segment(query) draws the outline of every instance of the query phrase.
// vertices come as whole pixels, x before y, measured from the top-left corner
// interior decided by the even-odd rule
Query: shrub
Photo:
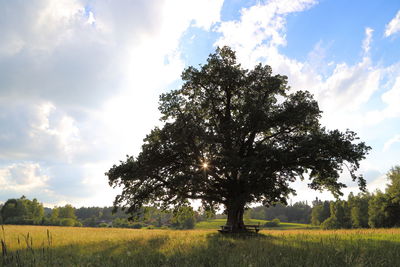
[[[120,228],[129,227],[130,225],[127,219],[123,218],[117,218],[115,219],[114,219],[112,223],[112,227]]]
[[[140,229],[144,226],[143,225],[142,223],[133,223],[131,226],[131,228],[136,229]]]
[[[266,222],[264,225],[266,227],[278,227],[280,223],[280,220],[276,218],[271,221]]]
[[[70,218],[63,218],[65,219],[61,219],[61,226],[74,226],[76,221],[74,219]]]
[[[324,221],[321,225],[321,228],[324,229],[339,229],[340,227],[340,225],[337,220],[333,217],[330,217]]]
[[[42,223],[44,225],[50,226],[51,225],[60,225],[59,221],[57,220],[58,221],[45,217]]]
[[[188,218],[187,221],[186,219],[184,225],[184,229],[194,229],[196,222],[196,221],[194,217],[190,217],[192,218]]]
[[[9,217],[4,220],[4,224],[22,225],[24,224],[24,220],[20,217]]]

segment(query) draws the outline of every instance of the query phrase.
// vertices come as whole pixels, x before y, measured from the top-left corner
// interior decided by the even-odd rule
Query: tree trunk
[[[228,205],[227,206],[227,220],[226,225],[230,230],[231,228],[231,232],[241,232],[245,231],[244,223],[243,219],[244,209],[245,204],[241,202],[237,201],[234,201]]]

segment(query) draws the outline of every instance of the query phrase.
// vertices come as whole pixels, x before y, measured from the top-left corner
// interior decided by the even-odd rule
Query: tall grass
[[[261,231],[261,234],[247,235],[225,235],[217,233],[213,230],[191,230],[187,231],[115,229],[24,226],[4,226],[1,237],[2,251],[2,266],[164,266],[319,266],[400,266],[400,229],[347,230],[327,231],[309,230]]]

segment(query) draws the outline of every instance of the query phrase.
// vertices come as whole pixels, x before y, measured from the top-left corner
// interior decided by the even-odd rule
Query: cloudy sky
[[[69,203],[78,206],[110,206],[117,191],[109,187],[104,172],[127,155],[137,155],[144,137],[158,122],[158,97],[160,93],[179,88],[181,71],[188,66],[202,64],[217,46],[228,45],[237,51],[238,59],[244,67],[251,68],[259,62],[271,65],[275,73],[286,75],[293,90],[306,89],[313,93],[323,111],[322,123],[329,128],[356,130],[361,139],[374,148],[360,167],[371,191],[386,187],[385,173],[400,160],[400,0],[272,0],[268,1],[238,0],[45,0],[0,0],[0,202],[23,195],[32,198],[36,197],[47,206]],[[309,192],[305,183],[295,183],[298,194],[293,200],[311,200],[318,196],[323,199],[332,198],[328,192]],[[342,179],[349,187],[345,192],[356,191],[356,186],[344,173]]]

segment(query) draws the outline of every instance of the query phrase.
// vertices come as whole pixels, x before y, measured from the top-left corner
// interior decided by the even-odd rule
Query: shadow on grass
[[[105,241],[37,249],[23,249],[3,255],[2,261],[4,266],[160,266],[214,266],[368,266],[399,266],[400,260],[400,244],[394,241],[371,239],[344,239],[334,235],[330,236],[286,235],[251,234],[226,234],[212,233],[205,236],[197,236],[188,232],[188,236],[180,235],[181,239],[173,235],[165,235],[136,238],[125,241]]]

